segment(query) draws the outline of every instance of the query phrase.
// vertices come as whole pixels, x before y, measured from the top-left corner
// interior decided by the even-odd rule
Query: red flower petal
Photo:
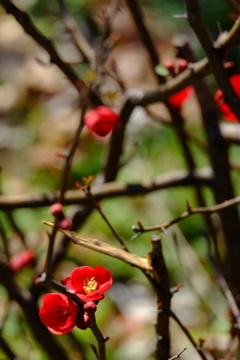
[[[230,81],[233,88],[237,96],[240,97],[240,74],[234,74],[236,75],[232,75],[230,78]]]
[[[180,110],[180,109],[183,104],[187,99],[193,92],[193,88],[192,86],[188,86],[182,90],[171,96],[170,96],[168,100],[169,102],[175,109]]]
[[[72,330],[76,324],[76,319],[79,309],[66,295],[54,293],[50,293],[45,295],[43,299],[43,304],[39,311],[39,315],[42,322],[47,326],[49,330],[55,334],[63,334],[68,332]]]
[[[239,120],[238,119],[229,106],[225,101],[224,98],[222,91],[220,89],[216,91],[214,98],[218,106],[221,111],[224,118],[229,121],[233,122],[237,122]],[[229,78],[230,81],[234,91],[238,98],[240,98],[240,74],[235,74]]]
[[[98,106],[87,114],[84,120],[85,125],[87,126],[91,133],[92,133],[101,137],[103,137],[116,128],[119,122],[119,116],[112,110],[109,107],[105,106]]]

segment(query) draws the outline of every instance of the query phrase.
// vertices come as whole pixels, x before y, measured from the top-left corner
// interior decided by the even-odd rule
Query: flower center
[[[83,282],[83,288],[86,294],[87,294],[91,293],[97,289],[98,285],[98,284],[94,277],[93,277],[90,279],[86,278]]]
[[[65,315],[69,315],[69,310],[65,307],[61,305],[57,305],[59,306],[55,306],[54,309],[56,313],[58,318],[62,318],[67,316]]]

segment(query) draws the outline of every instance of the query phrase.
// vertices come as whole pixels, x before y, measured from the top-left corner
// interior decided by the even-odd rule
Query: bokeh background
[[[0,7],[0,118],[1,194],[9,196],[15,195],[53,192],[59,189],[63,160],[57,155],[69,148],[80,117],[78,93],[56,66],[49,63],[49,55],[28,36],[17,22]],[[230,341],[229,331],[231,327],[227,303],[215,281],[213,272],[209,263],[204,223],[200,215],[194,215],[175,225],[162,234],[164,252],[172,286],[182,283],[182,289],[174,295],[172,302],[173,309],[197,341],[201,337],[206,339],[206,347],[220,352],[236,345]],[[149,360],[154,358],[156,305],[155,295],[140,271],[122,262],[71,244],[54,274],[56,281],[66,277],[75,266],[88,265],[93,267],[100,265],[110,270],[115,283],[99,306],[97,314],[98,323],[104,334],[111,337],[107,345],[108,359],[113,360],[127,359]],[[186,168],[185,161],[174,130],[169,124],[169,115],[163,104],[159,103],[146,110],[137,107],[132,114],[128,127],[123,157],[124,165],[119,171],[116,181],[130,183],[149,181],[162,174]],[[145,226],[160,224],[180,215],[188,205],[197,206],[193,189],[185,187],[161,190],[142,196],[108,198],[101,203],[105,213],[119,234],[126,242],[133,253],[144,256],[150,251],[150,233],[131,240],[134,234],[131,228],[140,220]],[[147,54],[142,44],[127,7],[123,6],[112,20],[112,31],[118,40],[107,61],[107,66],[115,62],[119,75],[127,92],[153,90],[158,85],[151,71]],[[39,275],[43,270],[48,240],[42,220],[52,220],[48,207],[12,210],[11,214],[0,211],[0,227],[8,241],[10,253],[15,254],[23,249],[22,239],[36,254],[36,265],[22,270],[16,276],[16,282],[23,289],[31,285],[34,275]],[[186,19],[179,16],[185,13],[184,1],[140,1],[145,20],[162,60],[175,60],[175,52],[172,42],[180,34],[187,36],[197,59],[201,59],[204,55]],[[64,29],[57,1],[20,0],[16,4],[29,14],[37,28],[53,41],[62,59],[73,66],[80,76],[85,77],[89,68]],[[34,339],[17,304],[9,300],[5,289],[0,285],[0,312],[1,334],[21,359],[38,360],[48,358]],[[83,176],[94,175],[100,181],[107,155],[110,138],[99,142],[84,128],[72,165],[69,188],[75,190],[75,181],[80,181]],[[104,25],[104,11],[110,13],[115,5],[113,1],[69,0],[65,2],[81,30],[97,53],[101,47],[101,36]],[[213,38],[230,29],[236,17],[226,2],[200,0],[204,20]],[[77,329],[56,339],[68,350],[69,359],[93,359],[93,353],[89,344],[94,343],[90,330],[82,331]],[[84,235],[118,246],[110,230],[97,212],[93,211],[79,231]],[[196,97],[193,93],[181,109],[188,131],[195,134],[199,141],[205,141]],[[107,74],[102,73],[99,79],[101,92],[106,104],[119,111],[124,99],[124,93],[118,84]],[[173,354],[187,347],[181,359],[199,358],[176,324],[171,323],[172,343]],[[193,142],[191,147],[199,169],[209,165],[207,155]],[[239,72],[239,49],[235,49],[228,59],[235,62],[232,72]],[[238,145],[231,145],[229,154],[232,161],[238,164]],[[204,192],[206,203],[211,206],[214,202],[211,192],[206,188]],[[210,75],[207,80],[213,95],[218,86]],[[239,174],[237,170],[232,174],[237,193],[239,193]],[[68,206],[65,212],[70,216],[74,207]],[[5,359],[5,354],[0,350],[0,358]],[[4,247],[1,241],[1,249],[4,254]]]

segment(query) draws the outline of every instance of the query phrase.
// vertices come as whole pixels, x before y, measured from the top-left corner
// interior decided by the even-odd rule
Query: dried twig
[[[107,255],[112,257],[117,258],[125,262],[144,270],[152,271],[152,267],[149,262],[149,258],[143,258],[136,256],[138,255],[133,254],[121,249],[119,249],[109,244],[100,241],[96,239],[92,239],[78,234],[72,231],[65,230],[59,229],[62,233],[71,239],[75,244],[83,246],[90,249]],[[46,221],[42,221],[42,223],[52,227],[54,226],[54,223]]]

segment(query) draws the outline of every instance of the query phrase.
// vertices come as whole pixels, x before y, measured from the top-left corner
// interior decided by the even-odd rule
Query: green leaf
[[[165,67],[159,64],[155,66],[155,72],[159,75],[165,77],[166,77],[170,75],[169,70]]]

